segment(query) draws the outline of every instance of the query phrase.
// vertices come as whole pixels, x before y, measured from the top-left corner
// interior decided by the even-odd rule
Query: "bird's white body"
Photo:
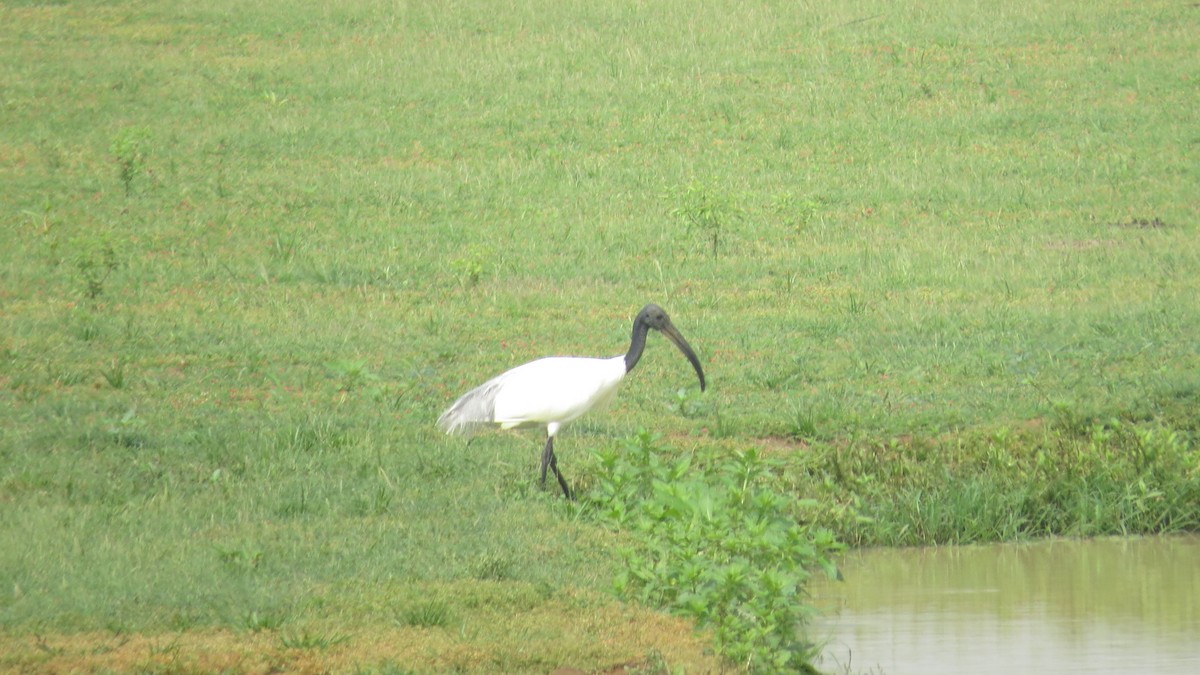
[[[549,436],[554,436],[561,427],[590,411],[610,404],[627,372],[624,357],[613,358],[549,357],[536,360],[508,370],[463,395],[442,417],[441,424],[448,432],[469,432],[482,425],[494,424],[506,429],[520,427],[545,426]]]

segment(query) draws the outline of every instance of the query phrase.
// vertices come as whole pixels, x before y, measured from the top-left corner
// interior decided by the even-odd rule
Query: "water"
[[[1200,537],[1161,537],[934,548],[876,549],[852,552],[842,564],[845,581],[817,585],[814,591],[816,603],[828,613],[813,628],[829,640],[818,666],[830,673],[884,673],[888,675],[954,673],[1109,673],[1200,674]]]

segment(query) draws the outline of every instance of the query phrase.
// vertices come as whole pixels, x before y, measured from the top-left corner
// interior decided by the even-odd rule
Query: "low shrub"
[[[694,619],[699,626],[713,630],[715,652],[751,672],[809,671],[815,645],[804,638],[803,630],[813,610],[806,598],[806,584],[814,570],[837,575],[831,555],[840,548],[829,530],[803,524],[799,517],[813,503],[791,497],[780,489],[776,472],[779,466],[752,449],[697,461],[692,457],[670,459],[655,437],[642,432],[623,446],[598,453],[601,474],[585,502],[600,521],[633,535],[634,544],[623,551],[625,565],[615,582],[620,595]]]

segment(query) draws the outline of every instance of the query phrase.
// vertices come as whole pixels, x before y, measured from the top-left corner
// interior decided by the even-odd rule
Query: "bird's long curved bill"
[[[673,325],[669,324],[662,328],[661,332],[676,345],[681,352],[686,356],[694,368],[698,376],[700,384],[701,390],[704,391],[706,385],[704,372],[697,356],[686,340]]]

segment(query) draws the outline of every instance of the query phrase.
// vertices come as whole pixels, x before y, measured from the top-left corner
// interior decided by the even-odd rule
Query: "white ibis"
[[[626,354],[610,358],[546,357],[512,368],[464,394],[438,418],[438,426],[447,433],[470,434],[482,426],[496,425],[504,429],[527,427],[546,427],[547,438],[541,461],[541,485],[545,484],[547,467],[552,469],[566,497],[571,498],[570,491],[558,468],[553,446],[555,436],[562,427],[596,407],[605,405],[613,399],[624,376],[635,367],[643,353],[649,328],[657,329],[670,339],[690,361],[699,378],[701,390],[705,389],[705,376],[696,354],[662,308],[648,303],[638,314],[633,323],[631,343]]]

